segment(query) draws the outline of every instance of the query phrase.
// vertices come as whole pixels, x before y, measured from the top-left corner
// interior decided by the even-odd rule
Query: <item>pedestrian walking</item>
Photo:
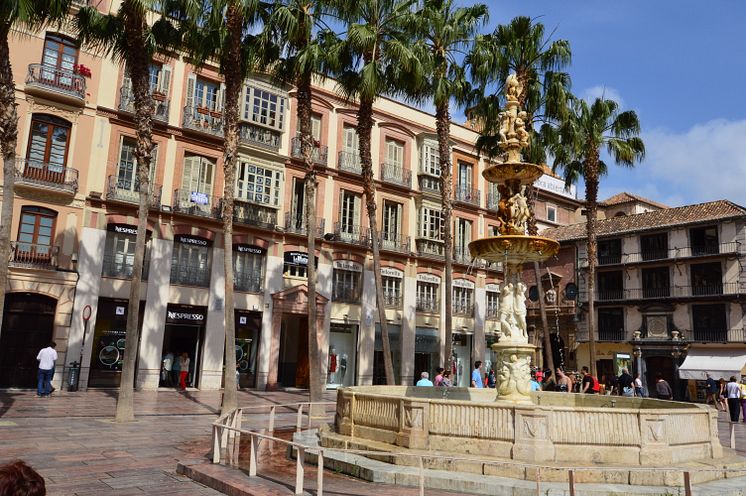
[[[717,394],[719,390],[717,382],[713,379],[709,373],[706,373],[706,405],[708,405],[712,402],[713,406],[719,409],[719,403],[717,398]]]
[[[636,373],[635,376],[634,383],[635,391],[635,395],[638,397],[644,397],[644,393],[643,386],[639,373]]]
[[[182,391],[186,390],[187,385],[186,382],[189,371],[190,364],[190,360],[189,356],[187,352],[183,352],[179,360],[179,386]]]
[[[581,368],[582,379],[581,388],[581,392],[585,394],[598,394],[600,389],[598,380],[590,374],[589,369],[586,365]]]
[[[731,376],[729,381],[726,385],[726,391],[727,401],[731,422],[739,422],[741,391],[739,385],[736,380],[735,376]]]
[[[719,384],[718,401],[721,407],[721,409],[724,413],[727,409],[726,382],[724,378],[719,378]]]
[[[433,386],[433,382],[429,380],[429,373],[425,371],[421,372],[421,377],[419,381],[417,381],[416,386],[424,386],[431,387]]]
[[[484,386],[482,379],[481,370],[482,362],[477,360],[474,364],[474,369],[471,375],[471,387],[479,388],[483,388]]]
[[[537,379],[537,377],[536,372],[532,372],[531,375],[530,383],[531,391],[541,391],[541,386]]]
[[[164,387],[172,387],[174,384],[172,380],[172,371],[174,359],[174,355],[171,351],[167,351],[162,360],[162,371],[161,376]]]
[[[443,385],[442,383],[443,381],[445,369],[442,367],[438,367],[437,369],[437,373],[434,379],[434,386],[439,387]]]
[[[667,381],[663,379],[662,374],[657,374],[656,379],[656,391],[658,399],[664,399],[673,400],[673,392],[670,386]]]
[[[626,368],[622,368],[622,373],[618,379],[618,384],[620,393],[624,396],[629,397],[633,397],[635,394],[634,384],[634,380]]]
[[[447,370],[446,369],[443,373],[441,384],[442,387],[452,387],[453,385],[451,378],[451,371]]]
[[[171,369],[172,386],[178,388],[180,379],[180,371],[181,353],[177,352],[172,362]]]
[[[493,369],[490,369],[490,370],[487,377],[487,387],[490,388],[496,388],[496,377],[495,373]]]
[[[746,423],[746,377],[743,377],[740,385],[739,386],[741,393],[741,404],[743,415],[743,422]]]
[[[53,340],[49,345],[49,346],[40,350],[36,358],[39,363],[38,373],[37,396],[42,397],[47,397],[51,394],[52,390],[51,382],[56,361],[58,357],[56,350],[56,344]]]

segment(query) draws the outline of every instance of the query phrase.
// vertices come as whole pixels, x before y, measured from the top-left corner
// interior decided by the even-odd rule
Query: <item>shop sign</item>
[[[416,279],[416,280],[420,282],[436,284],[440,284],[441,280],[439,276],[433,274],[427,273],[418,273]]]
[[[405,276],[404,275],[403,271],[394,268],[388,267],[382,267],[381,270],[381,275],[387,277],[402,278]]]
[[[234,245],[234,250],[240,253],[248,253],[252,254],[263,255],[266,253],[266,249],[258,246],[252,245],[240,244],[236,244],[238,245]]]
[[[203,322],[205,319],[205,315],[198,310],[186,309],[178,309],[174,310],[167,310],[167,322],[171,323],[194,322]]]
[[[190,194],[190,198],[191,202],[200,205],[209,205],[209,200],[207,193],[193,191]]]
[[[454,279],[453,282],[453,287],[465,288],[470,289],[474,289],[476,285],[472,282],[468,280],[464,279]]]
[[[188,244],[207,247],[210,243],[209,241],[203,238],[196,237],[185,235],[177,235],[175,238],[176,241],[180,243]]]
[[[335,260],[333,263],[333,268],[343,270],[357,272],[362,272],[362,265],[356,262],[345,260]]]
[[[542,189],[562,196],[575,199],[576,197],[576,186],[566,187],[564,181],[545,174],[535,181],[533,186],[536,188]]]
[[[242,325],[246,325],[247,323],[247,316],[239,316],[239,324]]]
[[[291,252],[286,252],[284,255],[284,263],[288,264],[300,266],[308,266],[308,254],[306,253],[293,251]]]
[[[136,235],[138,231],[136,227],[130,225],[124,224],[108,224],[107,229],[112,232],[123,234]]]
[[[485,290],[491,292],[498,292],[500,291],[499,284],[492,283],[488,283],[485,287]]]
[[[125,314],[125,306],[116,306],[115,309],[115,315],[120,316],[126,315]]]

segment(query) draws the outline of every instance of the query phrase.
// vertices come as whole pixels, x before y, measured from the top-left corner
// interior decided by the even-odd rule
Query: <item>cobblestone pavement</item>
[[[175,473],[177,461],[194,462],[204,460],[210,449],[210,425],[219,410],[220,392],[188,392],[183,394],[168,390],[157,392],[138,392],[135,396],[136,422],[118,425],[112,421],[116,400],[115,391],[93,391],[77,393],[58,393],[49,398],[37,398],[33,392],[0,391],[0,463],[20,458],[26,460],[45,477],[49,495],[114,496],[153,494],[164,495],[216,495],[221,494]],[[328,472],[324,479],[331,494],[417,494],[413,490],[397,487],[373,485]],[[306,392],[259,392],[241,391],[238,399],[242,407],[308,401]],[[267,480],[287,486],[294,481],[293,463],[278,454],[274,463],[261,463]],[[736,427],[736,445],[738,453],[746,457],[746,424],[740,422]],[[727,414],[720,413],[719,420],[720,439],[724,446],[729,446],[729,424]],[[244,427],[266,426],[267,414],[244,415]],[[278,415],[277,426],[294,426],[296,416],[293,412]],[[313,469],[308,467],[306,486],[314,487]],[[442,492],[427,491],[427,495],[446,494]],[[263,494],[280,494],[272,489]],[[334,394],[329,392],[326,399],[333,400]]]

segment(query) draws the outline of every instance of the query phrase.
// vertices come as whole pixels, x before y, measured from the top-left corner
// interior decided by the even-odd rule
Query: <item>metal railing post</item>
[[[569,496],[575,496],[574,470],[569,470],[568,472],[569,492]]]
[[[296,423],[296,432],[300,432],[301,430],[302,423],[303,405],[301,402],[298,406],[297,416]]]
[[[219,464],[221,457],[220,437],[219,430],[219,426],[213,425],[213,464]]]
[[[276,406],[272,405],[270,408],[269,422],[268,429],[269,436],[274,437],[275,416],[276,410]],[[274,440],[269,440],[269,450],[271,451],[274,447]]]
[[[249,476],[252,477],[256,476],[257,472],[257,456],[258,452],[257,447],[257,439],[254,434],[250,434],[250,449],[249,472]]]
[[[317,459],[317,496],[323,496],[323,489],[324,467],[324,457],[323,450],[319,448]]]
[[[295,494],[303,494],[304,476],[304,462],[305,448],[296,445],[297,454],[296,459],[296,475]]]
[[[687,470],[687,472],[684,472],[684,484],[685,496],[692,496],[692,491],[690,478],[690,474]]]

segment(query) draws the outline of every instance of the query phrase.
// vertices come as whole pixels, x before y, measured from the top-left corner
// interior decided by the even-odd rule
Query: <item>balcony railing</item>
[[[254,293],[258,293],[262,292],[262,288],[263,278],[262,274],[258,274],[243,272],[234,272],[234,289],[237,291]]]
[[[658,299],[692,298],[729,295],[742,295],[746,294],[746,287],[737,282],[729,282],[727,283],[690,286],[675,286],[659,288],[631,288],[623,289],[603,290],[596,292],[596,301],[618,301],[625,300]],[[587,301],[587,293],[582,291],[579,295],[580,301]]]
[[[384,292],[383,298],[385,307],[390,308],[401,308],[402,306],[403,299],[401,294],[397,293]]]
[[[105,255],[103,264],[102,273],[104,277],[131,279],[134,273],[134,264],[130,254],[115,254],[113,255]],[[142,280],[144,281],[148,279],[149,269],[149,261],[144,259],[143,263]]]
[[[453,252],[453,261],[460,264],[471,265],[474,261],[468,249],[469,248],[455,248]]]
[[[385,182],[411,188],[411,171],[397,164],[386,162],[381,163],[381,180]]]
[[[154,120],[168,123],[169,113],[169,100],[165,95],[152,93],[153,112],[152,116]],[[135,100],[131,88],[125,87],[120,88],[120,97],[119,110],[123,112],[135,113]]]
[[[183,127],[222,138],[223,136],[223,118],[222,113],[212,111],[205,109],[188,106],[184,108]]]
[[[30,159],[18,159],[16,162],[16,185],[23,186],[28,186],[41,189],[51,190],[73,195],[78,191],[78,170],[76,169]]]
[[[418,178],[418,182],[420,191],[427,193],[440,194],[441,188],[440,179],[436,177],[424,175],[420,175]]]
[[[683,337],[688,341],[699,342],[709,342],[718,343],[737,342],[742,343],[746,342],[746,334],[743,328],[727,329],[719,329],[696,329],[682,332]]]
[[[621,253],[617,254],[603,255],[598,255],[598,265],[610,265],[617,264],[621,263],[622,257]]]
[[[443,252],[443,242],[436,240],[422,238],[416,240],[417,255],[422,256],[428,256],[443,257],[444,253]]]
[[[640,257],[642,261],[648,261],[668,259],[669,255],[669,250],[666,248],[659,248],[657,249],[644,250],[640,252]]]
[[[233,217],[235,222],[261,227],[267,229],[274,229],[277,225],[277,212],[273,209],[238,200],[235,200]]]
[[[362,169],[360,161],[359,154],[354,152],[344,151],[340,151],[338,154],[338,166],[339,170],[345,171],[357,174],[362,174]]]
[[[493,211],[498,211],[499,201],[500,197],[499,194],[492,191],[489,191],[487,195],[487,200],[486,209]]]
[[[598,332],[599,338],[598,336],[599,341],[613,341],[618,342],[625,341],[626,338],[624,329],[618,329],[614,330],[610,329],[603,329],[599,328]]]
[[[391,251],[401,253],[410,253],[411,245],[411,238],[408,236],[402,236],[398,234],[385,231],[379,231],[379,248],[382,250]]]
[[[335,240],[338,241],[350,244],[362,246],[370,246],[369,230],[365,229],[358,225],[336,222],[334,225]]]
[[[133,186],[132,180],[126,180],[120,179],[116,176],[112,175],[108,179],[108,183],[106,195],[106,199],[136,204],[139,204],[139,184],[136,180]],[[151,184],[152,195],[150,199],[150,208],[160,209],[162,190],[162,186],[158,185],[154,186]]]
[[[285,213],[285,231],[288,232],[303,235],[307,234],[305,216],[301,216],[299,217],[289,212]],[[317,219],[317,223],[318,223],[316,236],[321,237],[324,235],[325,219]]]
[[[11,248],[9,264],[10,267],[18,267],[39,269],[52,270],[56,270],[58,266],[57,255],[58,257],[59,247],[15,241],[11,243]]]
[[[275,151],[279,150],[281,143],[281,133],[276,131],[260,127],[253,124],[242,122],[239,126],[239,141],[244,144],[256,146],[270,150]]]
[[[210,283],[210,269],[209,264],[202,266],[191,266],[183,260],[172,260],[170,280],[171,284],[204,287],[209,287]]]
[[[476,206],[480,206],[481,193],[478,189],[474,188],[470,188],[461,186],[457,186],[454,190],[453,195],[453,201],[471,204]]]
[[[41,64],[30,64],[28,67],[28,73],[26,79],[26,87],[30,89],[37,88],[49,91],[71,97],[80,103],[84,102],[86,94],[86,82],[84,77],[71,71]]]
[[[469,302],[464,302],[454,301],[452,304],[452,311],[453,315],[469,317],[472,317],[474,313],[474,304]]]
[[[360,294],[360,290],[357,288],[344,286],[342,287],[334,287],[332,294],[332,300],[339,303],[346,303],[359,304],[361,295]]]
[[[203,193],[177,189],[174,193],[174,203],[173,208],[174,212],[203,217],[209,217],[220,218],[221,214],[221,204],[219,198]]]
[[[315,164],[325,166],[327,163],[328,147],[324,145],[318,145],[313,148],[312,153],[312,159]],[[291,148],[291,154],[293,158],[299,159],[303,159],[301,148],[301,140],[299,136],[292,139]]]
[[[624,253],[625,254],[617,253],[611,255],[599,256],[599,265],[627,264],[669,259],[678,259],[727,254],[736,254],[740,253],[740,242],[727,242],[718,244],[689,246],[681,247],[673,247],[666,249],[647,250],[642,252]],[[587,267],[588,263],[587,258],[579,258],[578,263],[579,267]]]
[[[619,300],[623,300],[625,297],[625,293],[624,289],[608,289],[606,290],[599,290],[596,294],[599,301]]]
[[[438,298],[432,297],[417,297],[416,302],[416,311],[420,312],[433,313],[440,313],[440,303]]]

